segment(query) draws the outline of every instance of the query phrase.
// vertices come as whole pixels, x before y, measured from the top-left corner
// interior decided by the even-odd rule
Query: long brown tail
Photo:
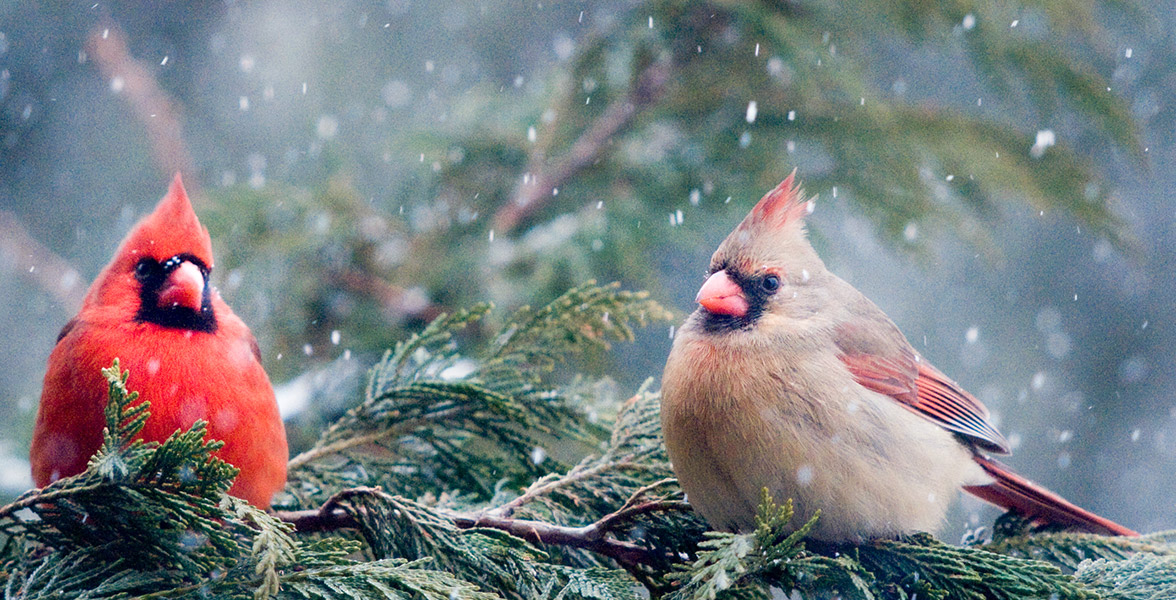
[[[1139,536],[1137,532],[1078,507],[1056,494],[1016,474],[1003,464],[986,456],[977,454],[973,458],[985,471],[995,479],[995,483],[979,486],[965,486],[965,490],[983,500],[1020,514],[1039,524],[1059,525],[1098,534],[1128,536]]]

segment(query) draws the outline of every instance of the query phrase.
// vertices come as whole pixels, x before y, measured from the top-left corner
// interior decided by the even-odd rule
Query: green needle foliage
[[[571,357],[632,335],[630,327],[665,315],[643,295],[591,284],[572,289],[542,309],[522,309],[473,350],[462,350],[461,331],[487,318],[487,306],[443,316],[390,351],[371,371],[363,397],[306,453],[295,459],[281,511],[267,513],[226,494],[237,470],[215,457],[222,443],[205,439],[201,421],[157,444],[135,439],[150,415],[149,402],[127,388],[134,380],[116,364],[104,371],[110,388],[104,442],[85,472],[32,491],[0,510],[0,583],[6,599],[253,598],[452,600],[637,600],[647,595],[675,600],[849,599],[871,600],[1168,599],[1176,588],[1176,533],[1129,539],[1066,533],[1031,535],[1008,518],[994,541],[953,547],[924,534],[838,545],[806,538],[821,515],[794,515],[789,501],[778,504],[764,492],[755,531],[743,534],[711,532],[689,509],[674,479],[662,445],[658,394],[644,385],[605,422],[593,422],[588,409],[602,415],[592,385],[567,364]]]

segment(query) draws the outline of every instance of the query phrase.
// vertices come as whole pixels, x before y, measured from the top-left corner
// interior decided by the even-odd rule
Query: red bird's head
[[[108,307],[132,312],[134,321],[152,323],[166,327],[212,332],[216,331],[217,323],[212,304],[214,292],[209,281],[213,260],[209,233],[200,224],[177,173],[168,191],[152,213],[143,218],[128,234],[119,247],[112,261],[97,278],[84,302],[85,307]]]

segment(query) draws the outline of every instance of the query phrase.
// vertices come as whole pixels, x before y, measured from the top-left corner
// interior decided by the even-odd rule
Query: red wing
[[[843,353],[842,360],[859,384],[874,391],[890,396],[907,408],[936,422],[947,429],[962,435],[981,448],[1001,454],[1009,454],[1008,442],[988,421],[989,411],[976,399],[939,371],[908,349],[898,360],[864,353]]]

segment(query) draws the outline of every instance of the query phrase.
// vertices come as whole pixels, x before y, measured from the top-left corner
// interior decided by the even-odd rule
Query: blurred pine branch
[[[214,188],[204,217],[226,270],[222,287],[268,350],[267,366],[280,382],[346,355],[360,371],[378,360],[382,351],[438,315],[487,301],[506,308],[545,303],[582,280],[616,280],[666,296],[666,281],[682,279],[682,257],[714,242],[702,239],[712,223],[735,223],[755,200],[796,166],[808,189],[869,218],[881,237],[918,254],[937,236],[959,236],[994,256],[1000,253],[991,234],[999,220],[1032,211],[1069,215],[1086,233],[1132,249],[1131,233],[1114,210],[1102,163],[1123,158],[1143,163],[1137,121],[1109,81],[1117,63],[1114,24],[1144,20],[1136,3],[1113,0],[1071,0],[1014,5],[970,0],[857,3],[853,8],[812,2],[658,0],[621,3],[611,17],[586,18],[577,25],[569,54],[527,75],[525,85],[503,87],[496,79],[473,84],[441,122],[394,132],[381,162],[412,171],[372,182],[365,165],[374,158],[326,143],[323,173],[309,183]],[[309,433],[294,444],[302,449],[345,409],[319,394],[299,422]],[[585,368],[635,384],[645,377],[602,359]],[[477,339],[499,324],[493,321],[462,334]],[[1036,142],[1039,130],[1053,132],[1054,145]]]

